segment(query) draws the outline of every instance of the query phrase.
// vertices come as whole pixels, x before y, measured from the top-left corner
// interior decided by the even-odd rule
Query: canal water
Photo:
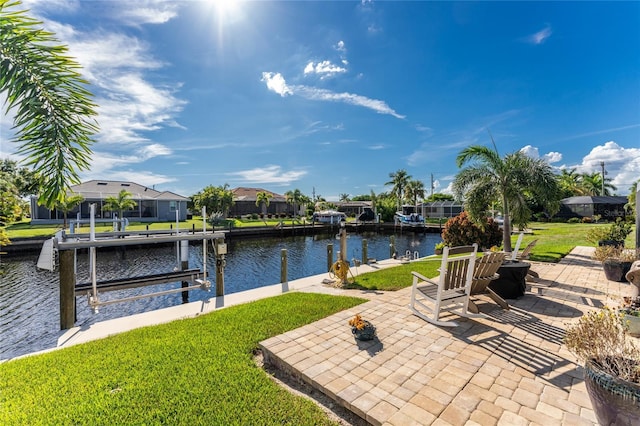
[[[60,334],[59,273],[36,269],[37,254],[26,256],[3,258],[0,268],[0,360],[56,346]],[[287,249],[289,281],[327,272],[327,246],[333,243],[334,261],[341,245],[334,236],[310,236],[259,239],[240,239],[227,241],[228,251],[224,273],[225,295],[279,283],[281,249]],[[151,246],[140,249],[127,247],[125,251],[97,249],[97,275],[98,281],[168,272],[180,267],[175,248]],[[182,304],[182,293],[177,293],[102,306],[96,314],[88,305],[86,297],[76,297],[77,325],[81,326],[111,319]],[[391,235],[366,234],[347,234],[347,259],[362,260],[362,239],[367,239],[368,258],[385,259],[390,257]],[[441,240],[439,234],[409,234],[393,235],[397,253],[418,252],[420,257],[433,254],[434,245]],[[180,287],[178,282],[166,284],[101,293],[99,298],[104,301]],[[197,289],[189,292],[189,302],[205,300],[215,295],[215,259],[209,242],[207,266],[213,291],[207,292]],[[87,253],[78,253],[77,282],[89,282]],[[189,267],[202,269],[202,244],[189,246]]]

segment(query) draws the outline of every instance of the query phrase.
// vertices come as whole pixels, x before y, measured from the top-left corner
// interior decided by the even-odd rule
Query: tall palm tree
[[[256,195],[256,206],[261,206],[261,211],[264,216],[267,212],[267,209],[270,204],[270,201],[273,196],[271,193],[268,193],[263,191],[259,191]]]
[[[137,205],[136,201],[131,198],[132,194],[124,189],[119,192],[117,196],[110,196],[105,198],[102,209],[108,211],[117,211],[119,220],[123,218],[123,214],[125,210],[130,210],[134,209]],[[122,231],[122,226],[117,227]]]
[[[55,208],[58,210],[63,212],[63,229],[67,229],[67,217],[69,212],[79,205],[84,201],[84,196],[77,194],[73,194],[71,195],[65,195],[64,200],[57,200]]]
[[[349,194],[345,193],[341,193],[343,194],[340,194],[339,198],[341,202],[347,202],[351,199],[349,199]]]
[[[303,196],[302,192],[298,189],[294,189],[296,190],[290,190],[286,192],[285,193],[286,202],[293,205],[294,214],[294,218],[296,217],[298,212],[297,210],[297,206],[300,201],[301,201],[301,197]]]
[[[397,208],[400,212],[403,201],[403,197],[405,188],[408,182],[412,177],[408,175],[407,170],[401,169],[397,171],[390,173],[389,176],[392,179],[384,184],[387,185],[392,185],[392,192],[395,196],[397,200]]]
[[[413,201],[413,205],[417,208],[418,203],[418,199],[424,199],[425,195],[425,187],[423,182],[419,180],[409,180],[405,188],[405,194],[406,198]]]
[[[558,209],[561,194],[557,179],[549,165],[540,159],[534,159],[519,151],[501,158],[494,144],[494,149],[478,145],[470,146],[462,150],[457,157],[457,166],[462,167],[467,163],[472,163],[457,174],[453,182],[453,190],[457,197],[464,199],[465,209],[476,222],[483,220],[491,203],[497,201],[502,204],[504,217],[503,232],[503,246],[505,251],[511,251],[511,220],[523,229],[532,213],[526,201],[527,195],[533,196],[537,202],[554,214]]]
[[[91,99],[92,95],[87,89],[88,82],[81,77],[79,64],[68,55],[68,48],[60,43],[52,33],[42,29],[42,23],[28,16],[24,10],[17,10],[21,2],[1,0],[0,5],[0,85],[0,92],[7,97],[5,114],[12,117],[16,133],[13,141],[20,144],[18,152],[27,156],[26,165],[32,167],[41,179],[38,203],[50,209],[55,208],[57,202],[63,202],[70,185],[80,181],[78,171],[89,169],[93,136],[99,129],[94,119],[96,106]]]
[[[604,183],[602,174],[598,172],[592,173],[585,173],[581,175],[581,181],[585,191],[585,195],[598,196],[607,196],[611,195],[612,191],[616,191],[617,187],[611,183],[611,178],[604,178]]]
[[[560,175],[558,175],[559,186],[563,192],[564,197],[567,197],[583,195],[585,191],[581,181],[581,175],[577,173],[575,168],[568,170],[563,168]]]
[[[628,197],[628,202],[625,206],[625,209],[632,213],[633,216],[637,215],[636,214],[636,203],[638,188],[638,184],[640,180],[636,180],[629,189],[630,189],[630,193]]]

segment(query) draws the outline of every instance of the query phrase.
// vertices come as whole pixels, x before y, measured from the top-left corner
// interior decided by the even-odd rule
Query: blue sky
[[[640,177],[640,2],[366,2],[96,1],[24,1],[24,5],[64,42],[82,65],[98,106],[101,133],[97,135],[91,171],[82,173],[83,179],[127,180],[188,196],[210,184],[259,187],[283,194],[293,188],[334,201],[342,194],[358,195],[388,191],[389,174],[403,168],[429,190],[433,174],[435,192],[446,192],[458,169],[454,159],[463,148],[472,144],[491,145],[490,131],[501,155],[519,150],[548,161],[555,168],[575,168],[580,172],[599,172],[602,160],[620,195],[626,195],[631,184]],[[10,143],[11,115],[0,118],[0,157],[15,158],[16,146]]]

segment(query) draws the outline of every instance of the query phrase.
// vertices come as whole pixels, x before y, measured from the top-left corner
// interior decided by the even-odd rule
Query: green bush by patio
[[[126,424],[217,425],[247,424],[254,425],[305,425],[332,424],[323,412],[312,402],[293,395],[276,384],[252,361],[253,352],[260,341],[357,305],[365,301],[358,298],[302,293],[291,293],[225,309],[199,317],[141,329],[57,351],[0,363],[0,425]],[[345,326],[345,339],[350,338],[350,330]]]

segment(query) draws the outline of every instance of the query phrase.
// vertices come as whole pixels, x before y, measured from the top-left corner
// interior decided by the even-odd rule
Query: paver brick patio
[[[437,327],[413,315],[409,308],[410,288],[394,292],[367,292],[347,290],[343,293],[369,298],[369,302],[260,343],[266,360],[296,375],[374,425],[567,425],[595,425],[596,421],[582,378],[582,371],[562,342],[566,326],[577,321],[584,312],[607,305],[616,305],[629,290],[626,284],[607,281],[600,265],[591,259],[592,247],[577,247],[558,264],[534,263],[532,268],[541,275],[539,282],[533,283],[523,298],[508,301],[512,309],[503,310],[485,296],[474,297],[486,318],[470,319],[454,317],[461,326],[454,328]],[[359,342],[352,337],[348,321],[357,312],[377,326],[377,336],[373,341]]]

